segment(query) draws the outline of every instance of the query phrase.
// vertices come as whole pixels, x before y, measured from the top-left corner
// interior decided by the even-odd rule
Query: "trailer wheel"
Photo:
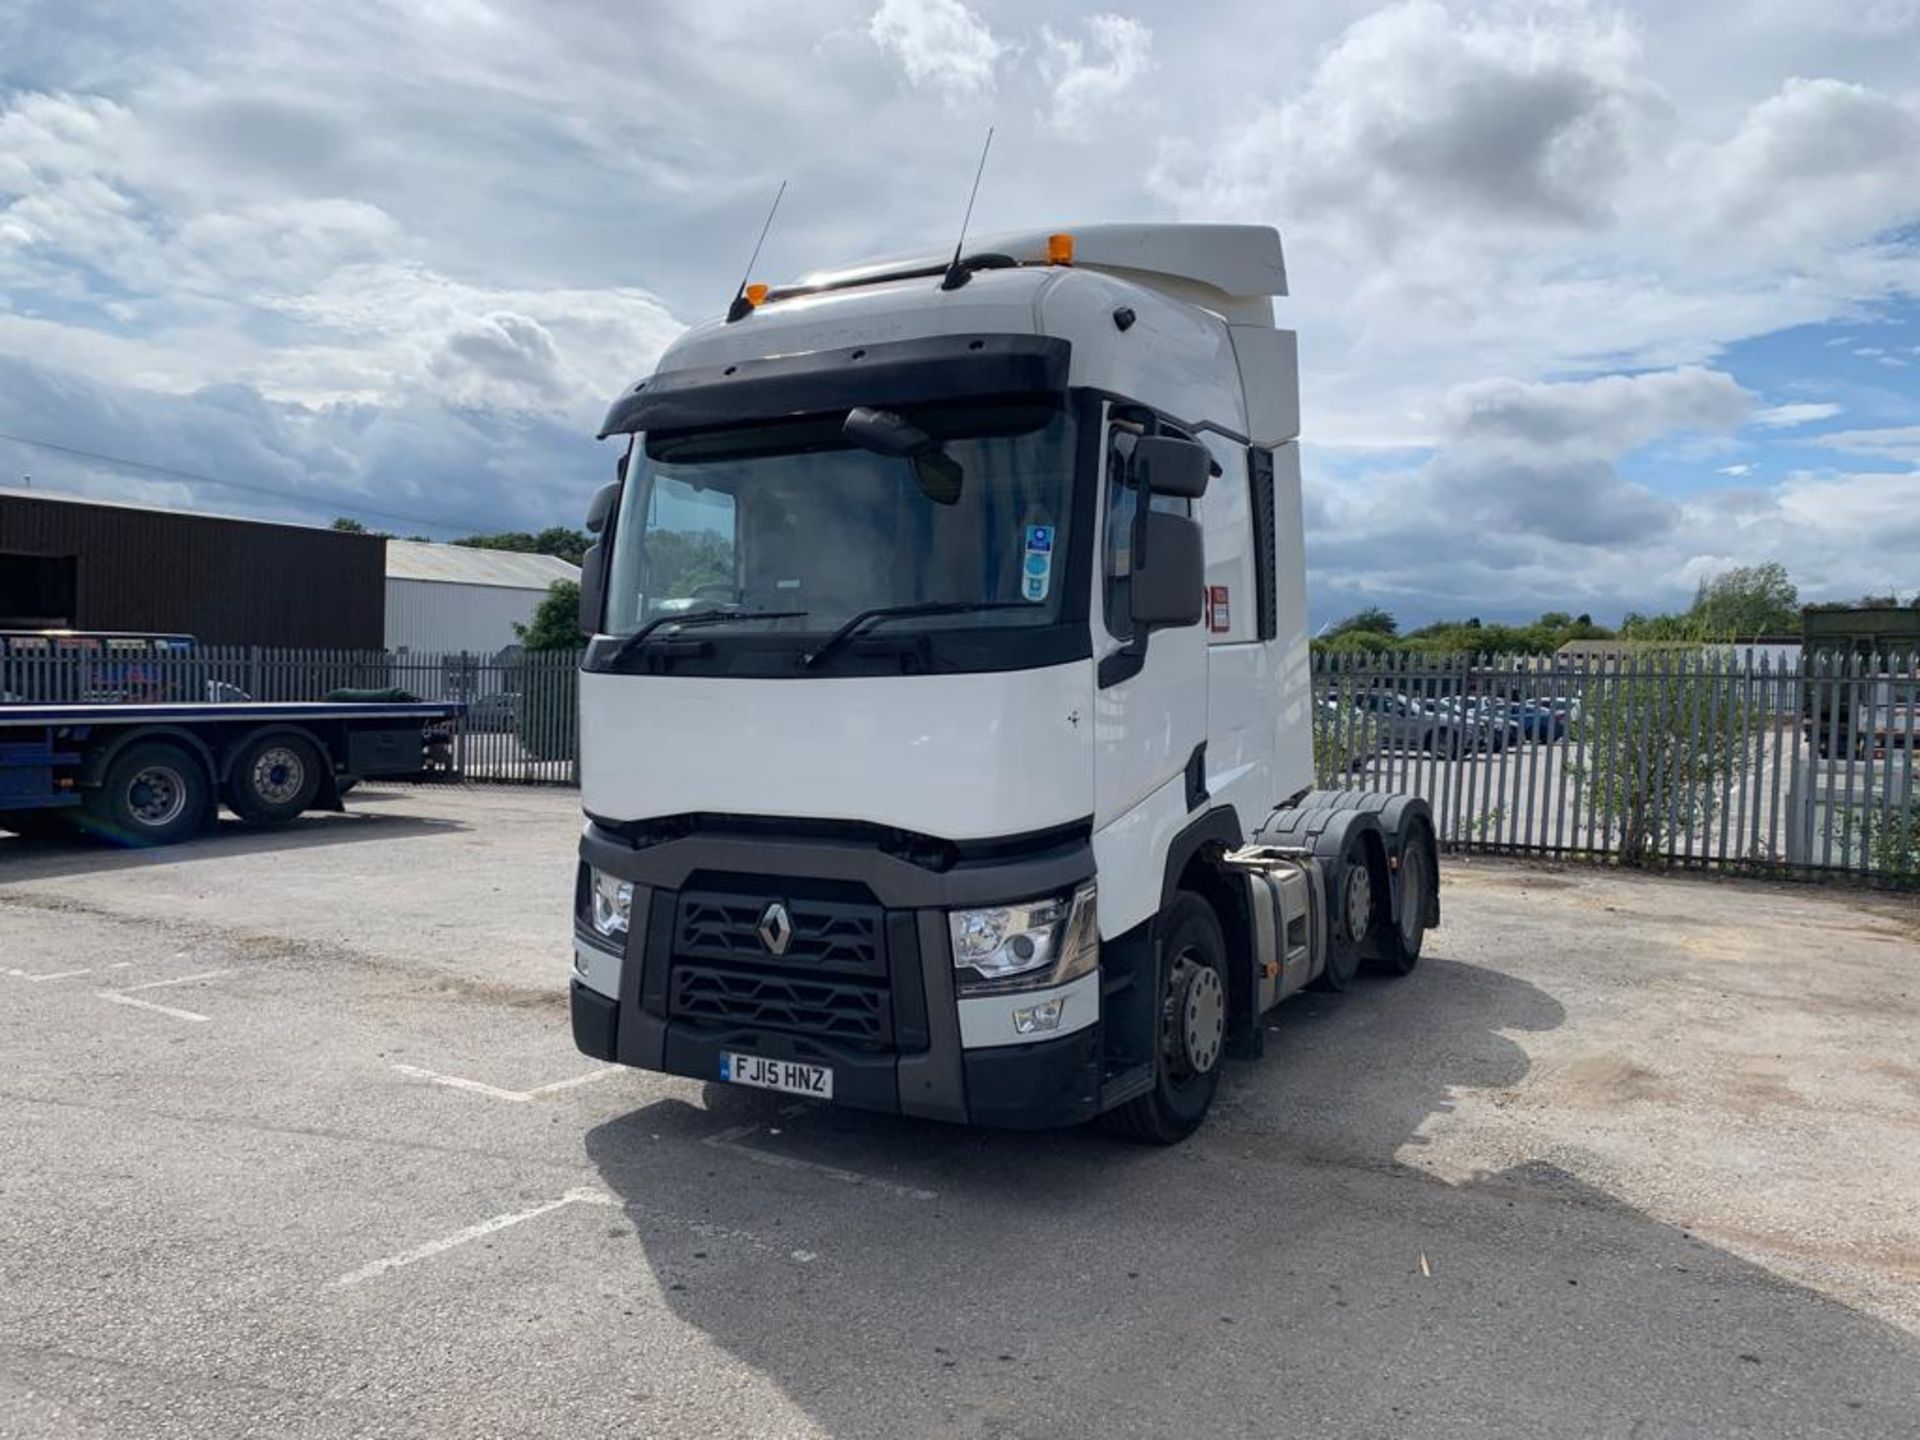
[[[1228,994],[1225,939],[1214,909],[1197,894],[1181,891],[1162,916],[1157,969],[1159,996],[1154,1086],[1150,1091],[1107,1113],[1101,1120],[1110,1131],[1132,1140],[1169,1146],[1183,1139],[1201,1124],[1217,1090],[1226,1032]]]
[[[243,821],[255,827],[271,827],[289,823],[309,808],[317,796],[322,780],[320,756],[314,746],[302,737],[290,734],[271,734],[249,742],[234,759],[228,782],[228,804]]]
[[[159,740],[129,744],[111,763],[100,787],[90,795],[82,808],[81,824],[87,831],[114,843],[131,846],[156,846],[179,842],[203,829],[212,812],[213,791],[210,778],[199,758],[181,746]]]
[[[1422,824],[1412,824],[1400,854],[1397,881],[1399,888],[1399,919],[1383,921],[1378,927],[1378,953],[1372,967],[1379,974],[1398,977],[1411,973],[1420,958],[1426,932],[1429,896],[1437,883],[1438,871],[1431,833]]]

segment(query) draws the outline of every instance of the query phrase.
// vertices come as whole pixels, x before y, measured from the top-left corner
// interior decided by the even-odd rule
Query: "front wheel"
[[[212,813],[213,794],[210,777],[198,757],[178,745],[157,741],[131,744],[112,761],[100,787],[84,802],[81,824],[90,832],[115,843],[132,846],[159,846],[183,840],[203,829]]]
[[[1130,1139],[1162,1145],[1177,1143],[1199,1127],[1217,1091],[1227,1018],[1226,947],[1220,924],[1211,906],[1197,894],[1179,892],[1161,919],[1157,974],[1159,996],[1154,1086],[1150,1091],[1108,1113],[1102,1120],[1111,1130]]]

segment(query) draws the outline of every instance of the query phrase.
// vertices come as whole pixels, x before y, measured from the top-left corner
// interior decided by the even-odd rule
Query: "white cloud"
[[[1908,104],[1861,85],[1837,80],[1790,78],[1779,91],[1750,109],[1736,132],[1723,143],[1681,154],[1678,165],[1687,182],[1675,193],[1691,204],[1702,231],[1712,235],[1741,234],[1743,249],[1766,243],[1791,247],[1863,241],[1902,216],[1915,213],[1914,161],[1920,154],[1920,113]]]
[[[1754,423],[1767,428],[1788,428],[1831,418],[1841,413],[1842,405],[1830,402],[1788,403],[1756,411],[1751,418]]]
[[[31,357],[38,377],[0,405],[83,444],[95,429],[206,467],[405,501],[455,495],[481,516],[570,518],[605,466],[586,435],[603,405],[689,317],[724,304],[779,178],[794,180],[757,278],[950,238],[986,121],[1000,127],[975,227],[1188,217],[1279,225],[1295,293],[1277,309],[1300,334],[1317,586],[1380,585],[1455,614],[1570,588],[1598,615],[1773,545],[1812,593],[1817,571],[1857,595],[1889,552],[1885,534],[1854,530],[1854,486],[1900,489],[1905,474],[1785,476],[1821,420],[1907,427],[1913,336],[1891,312],[1920,296],[1920,187],[1912,186],[1911,0],[1704,0],[1684,8],[1638,0],[1481,0],[1317,7],[1066,0],[756,0],[651,9],[646,27],[614,26],[587,0],[464,0],[417,7],[205,0],[185,9],[43,7],[22,21],[0,3],[0,357]],[[1766,404],[1743,395],[1745,338],[1816,324],[1834,329],[1778,339],[1800,404]],[[1836,496],[1835,530],[1804,553],[1793,547],[1788,497]],[[1920,461],[1853,449],[1883,471]],[[84,473],[85,484],[172,484]]]
[[[1097,118],[1136,92],[1138,84],[1152,68],[1153,31],[1137,19],[1102,12],[1085,20],[1086,41],[1041,27],[1039,69],[1050,91],[1049,121],[1057,130],[1084,136]]]
[[[993,92],[997,64],[1006,47],[995,36],[985,21],[960,0],[883,0],[869,21],[868,32],[875,44],[894,57],[911,85],[931,89],[953,100],[973,99]]]
[[[1843,452],[1886,457],[1920,467],[1920,425],[1843,431],[1820,436],[1820,445]]]
[[[1739,463],[1717,468],[1717,473],[1737,478],[1744,477],[1756,472],[1759,466],[1750,463]]]
[[[1463,386],[1448,397],[1456,438],[1526,444],[1564,456],[1612,458],[1662,436],[1678,432],[1730,430],[1748,416],[1752,397],[1725,373],[1690,367],[1667,372],[1604,376],[1580,382],[1485,381]]]

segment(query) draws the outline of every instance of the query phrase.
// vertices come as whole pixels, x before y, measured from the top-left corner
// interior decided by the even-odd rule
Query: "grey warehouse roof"
[[[552,556],[391,539],[387,544],[386,574],[388,579],[430,581],[546,591],[557,580],[579,581],[580,568]]]

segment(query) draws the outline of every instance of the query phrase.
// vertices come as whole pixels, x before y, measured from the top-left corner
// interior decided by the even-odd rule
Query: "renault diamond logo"
[[[776,957],[784,956],[793,938],[793,927],[789,911],[783,902],[775,901],[767,906],[757,926],[757,933],[768,952]]]

